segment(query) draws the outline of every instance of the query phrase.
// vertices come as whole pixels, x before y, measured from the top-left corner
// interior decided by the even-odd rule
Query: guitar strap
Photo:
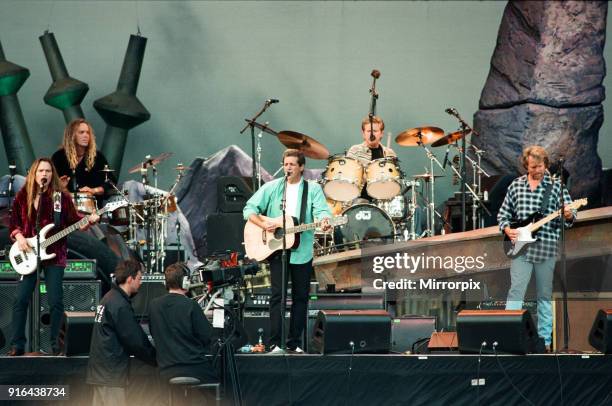
[[[541,204],[540,211],[541,214],[544,215],[546,214],[546,206],[548,205],[552,190],[553,185],[552,181],[546,188],[543,197]]]
[[[55,227],[59,227],[61,224],[61,192],[57,191],[56,190],[53,194],[53,205],[54,223]]]
[[[303,181],[303,186],[302,197],[300,213],[299,224],[304,224],[305,219],[305,215],[307,203],[308,191],[308,182],[305,178]]]

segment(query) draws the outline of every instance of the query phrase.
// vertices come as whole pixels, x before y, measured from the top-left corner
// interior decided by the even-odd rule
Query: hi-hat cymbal
[[[106,164],[102,170],[98,170],[100,171],[98,172],[109,173],[115,172],[115,170],[108,167],[108,165],[107,166]]]
[[[307,135],[292,131],[286,130],[278,133],[279,141],[288,148],[298,149],[302,151],[306,157],[313,159],[327,159],[329,156],[329,151],[325,146]]]
[[[422,179],[427,182],[432,178],[432,174],[428,173],[422,173],[424,174],[419,174],[411,176],[415,179]],[[439,178],[444,177],[444,175],[433,175],[434,178]]]
[[[142,167],[144,166],[153,165],[153,166],[157,165],[172,156],[174,154],[171,152],[165,152],[153,158],[148,158],[144,161],[128,170],[128,173],[132,174],[133,173],[139,172]]]
[[[256,128],[260,129],[262,131],[267,133],[271,135],[277,136],[279,134],[278,133],[269,127],[267,122],[263,124],[257,122],[249,119],[245,119],[245,121],[251,124]]]
[[[396,136],[395,141],[399,145],[408,147],[417,146],[421,144],[426,145],[436,141],[444,136],[444,132],[441,128],[430,126],[425,127],[418,127],[405,130]]]
[[[432,144],[432,147],[437,147],[446,145],[451,144],[457,141],[462,139],[463,137],[468,135],[471,133],[471,129],[467,129],[465,130],[461,130],[451,133],[448,134],[442,138],[436,141]]]
[[[187,167],[181,163],[178,164],[178,165],[174,167],[175,170],[180,171],[184,171],[188,169],[188,167]]]

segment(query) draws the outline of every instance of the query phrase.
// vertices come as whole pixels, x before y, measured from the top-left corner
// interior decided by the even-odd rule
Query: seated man
[[[198,378],[202,383],[218,381],[218,375],[207,355],[211,341],[212,327],[197,302],[188,298],[184,283],[184,278],[188,277],[188,270],[183,263],[176,263],[167,267],[165,271],[165,282],[168,294],[153,300],[150,306],[150,329],[157,351],[157,361],[162,379],[168,380],[173,377],[184,376]]]

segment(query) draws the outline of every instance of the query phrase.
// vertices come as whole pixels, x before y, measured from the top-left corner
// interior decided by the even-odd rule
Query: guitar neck
[[[322,222],[320,221],[321,222],[316,222],[308,224],[304,224],[288,228],[287,230],[287,234],[292,234],[315,229],[320,226]]]
[[[532,232],[538,231],[537,230],[552,220],[559,216],[561,209],[559,209],[536,222],[530,225],[528,229]]]
[[[65,237],[71,233],[85,226],[88,222],[88,217],[86,216],[79,221],[67,227],[61,231],[55,234],[47,239],[41,244],[42,248],[45,248],[54,243]],[[106,207],[96,211],[97,216],[102,214],[106,211]]]

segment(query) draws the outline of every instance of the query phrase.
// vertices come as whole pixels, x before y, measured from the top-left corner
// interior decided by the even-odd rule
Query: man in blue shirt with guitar
[[[281,205],[286,186],[286,224],[287,234],[286,239],[288,258],[288,268],[292,289],[292,306],[287,349],[298,353],[303,352],[299,347],[300,339],[306,323],[308,294],[312,269],[314,229],[321,226],[325,231],[331,227],[330,223],[331,213],[320,185],[303,179],[305,160],[303,152],[293,149],[287,149],[283,155],[283,166],[285,177],[266,183],[248,200],[243,211],[243,216],[247,222],[245,228],[245,248],[247,256],[260,261],[266,259],[270,262],[272,294],[270,300],[270,352],[279,352],[281,343],[281,325],[283,318],[281,314],[282,274],[281,254],[282,250],[282,212]]]

